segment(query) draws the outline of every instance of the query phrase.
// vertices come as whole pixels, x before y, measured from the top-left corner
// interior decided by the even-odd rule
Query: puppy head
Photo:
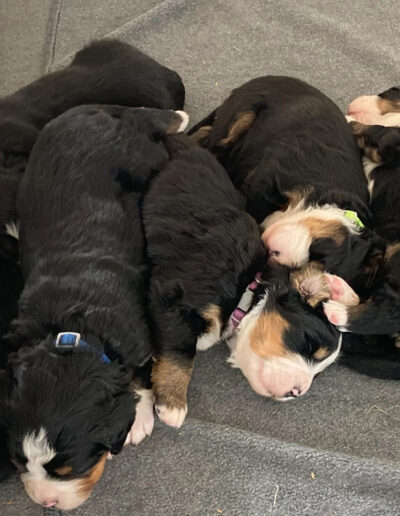
[[[342,279],[334,277],[336,286],[332,295],[331,280],[326,278],[320,267],[314,266],[298,271],[291,276],[289,270],[275,265],[264,272],[261,283],[256,291],[252,308],[242,320],[239,326],[230,361],[236,367],[240,368],[255,391],[262,395],[283,401],[303,395],[309,390],[315,375],[321,372],[333,362],[339,354],[341,341],[339,333],[329,323],[324,316],[321,304],[333,295],[337,298],[345,299],[345,291],[348,298],[349,287],[344,288],[337,286],[342,284]],[[358,302],[358,297],[353,293],[349,302]]]
[[[348,115],[360,123],[370,125],[378,125],[390,127],[400,126],[400,88],[394,87],[378,95],[361,96],[352,101],[348,108]]]
[[[92,160],[94,155],[112,167],[115,181],[124,191],[142,193],[146,191],[152,178],[157,174],[170,159],[168,151],[165,144],[169,137],[184,130],[188,122],[188,115],[182,111],[163,110],[147,108],[131,108],[122,106],[104,105],[88,105],[74,108],[66,112],[48,124],[39,139],[36,149],[44,145],[50,145],[49,141],[55,141],[62,133],[65,141],[76,142],[75,159],[80,160]],[[92,153],[86,152],[89,147]],[[86,143],[81,145],[83,138]]]
[[[328,271],[343,277],[347,282],[359,273],[360,268],[379,239],[375,234],[364,227],[355,219],[352,213],[340,208],[334,204],[308,204],[308,198],[303,198],[294,204],[290,203],[285,209],[274,212],[262,222],[262,239],[269,252],[269,261],[295,268],[301,267],[310,260],[322,261]],[[357,204],[357,211],[362,218],[364,212],[362,207]],[[353,209],[352,202],[349,198],[347,203],[348,209]],[[366,207],[365,213],[369,214]]]
[[[7,373],[3,377],[2,398],[0,411],[6,437],[9,457],[21,474],[21,479],[28,495],[34,502],[47,507],[54,506],[62,510],[69,510],[77,507],[89,497],[94,485],[102,475],[107,453],[117,454],[121,449],[134,418],[134,401],[129,389],[129,377],[117,363],[102,364],[97,357],[85,352],[62,356],[46,351],[46,342],[32,348],[21,348],[17,354],[10,357]]]

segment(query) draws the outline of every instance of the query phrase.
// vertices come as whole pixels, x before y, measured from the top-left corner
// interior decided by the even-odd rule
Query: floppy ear
[[[115,455],[119,453],[124,445],[128,433],[134,421],[135,413],[134,409],[135,403],[133,395],[128,391],[115,397],[107,404],[97,412],[97,420],[91,430],[93,436],[93,440],[112,454]]]

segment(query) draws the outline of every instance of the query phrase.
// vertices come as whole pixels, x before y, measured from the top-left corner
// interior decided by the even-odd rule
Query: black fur
[[[220,308],[222,326],[226,325],[241,296],[258,271],[262,271],[262,285],[258,287],[254,300],[255,304],[267,290],[269,295],[263,311],[275,310],[288,322],[289,328],[285,335],[286,348],[309,358],[322,341],[330,351],[336,350],[338,334],[326,320],[321,311],[312,309],[302,301],[298,292],[291,286],[288,269],[279,266],[273,267],[267,265],[266,252],[261,241],[257,224],[245,211],[245,200],[234,188],[223,168],[208,151],[197,148],[190,148],[179,153],[157,177],[153,182],[145,198],[143,213],[148,253],[152,266],[150,304],[154,326],[158,357],[166,357],[183,368],[191,367],[196,351],[196,340],[207,330],[209,323],[202,314],[211,303]],[[161,402],[155,388],[156,404]],[[175,378],[170,379],[172,386]]]
[[[117,104],[138,107],[143,106],[164,109],[183,109],[185,94],[183,83],[177,73],[161,65],[129,44],[111,39],[92,42],[76,54],[70,65],[61,70],[44,76],[14,93],[0,100],[0,236],[5,233],[5,224],[18,218],[16,210],[16,198],[20,181],[28,160],[31,149],[44,125],[57,116],[72,107],[84,104]],[[8,264],[0,263],[0,291],[11,289],[9,298],[18,287],[18,281],[12,285],[4,282],[3,277],[13,277],[17,266],[16,262]],[[0,318],[7,323],[7,314],[0,305]]]
[[[152,348],[144,299],[147,282],[147,267],[140,215],[142,195],[152,177],[170,157],[163,142],[169,132],[174,132],[183,120],[173,111],[93,105],[74,108],[48,124],[36,142],[21,187],[18,201],[22,266],[26,282],[21,298],[18,318],[13,323],[6,343],[16,351],[10,355],[7,372],[3,377],[2,423],[11,457],[19,462],[23,457],[20,437],[43,426],[57,455],[46,467],[50,473],[61,464],[72,465],[76,476],[88,470],[103,451],[119,452],[134,418],[134,400],[128,385],[151,356]],[[61,353],[54,348],[58,332],[79,332],[92,349]],[[112,364],[103,364],[99,359],[100,353],[106,353]],[[127,180],[131,186],[129,193],[123,190]]]
[[[19,258],[18,241],[13,237],[5,233],[0,233],[0,369],[4,363],[4,346],[1,345],[1,336],[7,332],[9,323],[17,314],[18,308],[18,301],[23,285],[22,273],[19,264]]]
[[[360,154],[345,119],[337,106],[320,91],[295,78],[267,76],[254,79],[234,90],[223,104],[190,131],[195,139],[204,131],[199,143],[216,155],[228,172],[235,185],[246,196],[248,212],[259,222],[275,211],[284,209],[290,198],[290,192],[301,191],[306,205],[333,204],[345,210],[356,210],[366,225],[370,222],[367,185],[360,161]],[[366,229],[360,236],[347,235],[342,246],[336,245],[333,241],[315,242],[312,251],[324,261],[328,271],[342,276],[348,281],[352,280],[374,249],[383,245],[375,235]],[[227,144],[225,140],[230,134],[243,113],[254,113],[254,119],[233,142]]]

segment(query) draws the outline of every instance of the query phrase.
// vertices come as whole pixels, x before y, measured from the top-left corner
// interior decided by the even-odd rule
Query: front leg
[[[131,389],[135,398],[137,399],[135,410],[135,420],[126,438],[125,445],[131,444],[136,445],[140,443],[145,437],[151,435],[154,425],[154,414],[153,410],[154,402],[151,380],[151,376],[152,360],[150,359],[145,365],[138,370],[131,384]]]
[[[173,353],[167,352],[158,356],[155,360],[152,371],[153,392],[155,400],[156,411],[160,419],[169,426],[179,428],[183,423],[187,413],[187,393],[188,387],[192,373],[194,361],[194,352],[192,357],[182,353],[177,352]]]

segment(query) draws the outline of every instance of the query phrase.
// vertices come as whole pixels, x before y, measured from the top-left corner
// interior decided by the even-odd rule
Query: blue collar
[[[65,332],[61,333],[58,333],[55,343],[56,349],[67,350],[71,350],[75,348],[84,350],[89,349],[96,352],[99,356],[100,360],[105,364],[111,363],[111,361],[107,355],[99,351],[94,348],[89,344],[81,339],[80,333],[70,332]]]

